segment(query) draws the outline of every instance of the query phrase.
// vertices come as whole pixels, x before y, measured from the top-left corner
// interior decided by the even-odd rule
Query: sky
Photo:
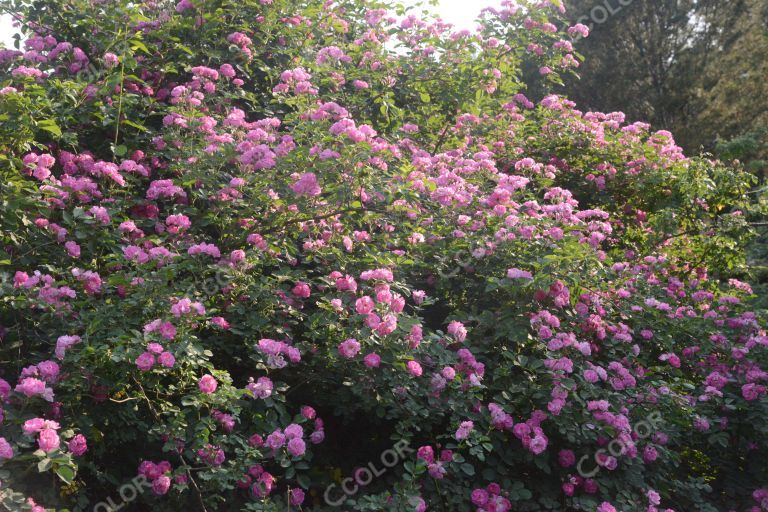
[[[439,6],[435,8],[442,18],[460,28],[471,28],[474,26],[473,21],[477,16],[482,8],[491,5],[498,6],[501,0],[440,0]],[[0,17],[0,41],[7,47],[12,47],[13,41],[11,37],[14,33],[9,16],[4,15]]]
[[[10,17],[4,14],[0,19],[0,41],[7,47],[12,47],[13,41],[11,37],[14,32],[11,23]]]

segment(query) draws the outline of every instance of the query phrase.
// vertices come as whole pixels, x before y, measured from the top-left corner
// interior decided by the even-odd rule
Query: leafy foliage
[[[29,33],[22,51],[0,50],[0,211],[1,339],[0,497],[5,508],[90,510],[119,496],[130,508],[171,510],[418,510],[708,510],[766,508],[766,336],[750,285],[737,279],[746,267],[744,249],[763,206],[749,193],[753,175],[709,159],[686,157],[670,133],[626,122],[622,113],[583,112],[553,91],[581,60],[571,45],[587,28],[563,23],[561,2],[525,2],[482,13],[478,32],[455,32],[441,22],[412,15],[402,6],[374,2],[269,0],[150,2],[64,0],[2,0],[1,6],[21,19]]]

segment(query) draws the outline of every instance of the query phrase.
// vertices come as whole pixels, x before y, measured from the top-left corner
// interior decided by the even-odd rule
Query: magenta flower
[[[435,479],[440,479],[444,478],[447,473],[447,471],[444,466],[440,463],[433,463],[428,465],[428,472],[431,477]]]
[[[273,389],[273,384],[270,378],[264,377],[260,377],[256,382],[251,381],[247,386],[247,388],[253,396],[255,398],[263,399],[271,396]]]
[[[698,416],[694,420],[693,425],[695,429],[701,432],[709,431],[710,425],[709,421],[705,418]]]
[[[658,492],[654,491],[656,490],[649,489],[646,494],[650,505],[654,505],[655,506],[660,504],[661,502],[661,497]]]
[[[427,508],[426,502],[422,497],[418,496],[414,496],[408,499],[409,507],[413,507],[414,512],[426,512]]]
[[[152,480],[158,477],[162,472],[153,461],[144,460],[140,464],[137,470],[138,474],[145,476],[149,479]]]
[[[310,287],[307,283],[303,282],[299,282],[292,288],[292,293],[297,297],[302,298],[306,298],[310,297],[311,293]]]
[[[79,245],[72,241],[67,241],[64,245],[67,252],[71,257],[75,258],[79,258],[81,254],[81,250]]]
[[[143,329],[145,333],[150,333],[156,331],[160,333],[162,337],[166,339],[171,340],[175,337],[176,333],[176,329],[174,325],[169,322],[164,322],[159,319],[157,319],[145,325]]]
[[[357,313],[363,315],[367,315],[374,311],[375,307],[375,303],[372,298],[367,296],[364,296],[356,300],[355,307]]]
[[[216,259],[221,258],[221,253],[219,249],[213,244],[201,243],[202,244],[197,244],[190,247],[187,252],[190,255],[204,254]]]
[[[155,343],[149,343],[147,346],[148,353],[149,352],[153,354],[161,354],[164,350],[164,349],[161,344]]]
[[[200,302],[193,302],[187,298],[182,298],[172,305],[170,309],[172,314],[178,318],[184,315],[192,314],[193,312],[199,315],[205,315],[205,308]]]
[[[378,354],[374,353],[370,353],[365,356],[363,360],[365,365],[370,368],[378,368],[381,362],[381,358]]]
[[[455,339],[459,342],[465,341],[467,334],[467,330],[461,322],[456,321],[452,321],[448,326],[447,330],[449,334],[453,335]]]
[[[230,64],[228,63],[224,63],[226,64],[222,64],[219,68],[219,73],[223,76],[227,78],[233,78],[237,75],[236,74],[234,67]]]
[[[422,460],[428,464],[434,463],[434,451],[432,447],[427,445],[420,447],[417,451],[417,457]]]
[[[271,474],[267,472],[263,472],[258,476],[258,481],[253,484],[251,488],[253,495],[259,498],[263,498],[269,495],[273,488],[275,482],[275,478]]]
[[[420,344],[423,338],[423,330],[420,324],[414,324],[411,329],[408,337],[409,343],[410,348],[417,348]]]
[[[43,398],[47,401],[53,401],[53,390],[47,387],[45,381],[36,378],[26,377],[19,382],[15,388],[15,391],[29,397],[39,396]]]
[[[419,377],[422,375],[423,371],[421,365],[417,361],[411,360],[406,363],[406,366],[409,372],[412,376]]]
[[[274,450],[276,450],[284,446],[286,439],[283,433],[278,429],[273,432],[267,436],[265,443],[266,446]]]
[[[58,381],[59,377],[60,369],[59,365],[53,361],[44,361],[37,364],[37,368],[41,376],[45,382],[50,384],[54,384]]]
[[[287,449],[291,456],[295,457],[299,457],[303,455],[306,450],[306,446],[304,440],[300,438],[296,437],[297,438],[290,439],[287,444]]]
[[[38,439],[38,445],[40,449],[47,453],[55,450],[59,448],[60,444],[60,439],[55,429],[50,428],[46,428],[40,431]]]
[[[225,462],[226,458],[224,451],[217,446],[209,444],[202,448],[197,451],[197,455],[205,462],[210,465],[215,466],[219,466]]]
[[[161,496],[166,494],[170,488],[171,484],[171,479],[165,475],[161,475],[155,479],[152,483],[152,493],[158,496]]]
[[[12,447],[9,443],[4,437],[0,437],[0,460],[5,459],[9,459],[14,456]]]
[[[109,69],[114,68],[119,63],[119,59],[118,56],[113,53],[109,52],[106,52],[103,57],[105,66]]]
[[[214,325],[222,329],[227,330],[231,327],[229,323],[225,318],[217,316],[218,317],[212,317],[210,321]]]
[[[455,434],[455,438],[459,441],[463,440],[468,438],[470,433],[474,427],[474,423],[471,421],[463,421],[460,425]]]
[[[580,23],[572,26],[568,28],[567,33],[573,36],[578,35],[584,38],[589,37],[590,29],[585,25]]]
[[[78,434],[71,439],[68,443],[68,449],[74,456],[78,457],[83,455],[87,450],[87,442],[86,438],[82,434]]]
[[[564,449],[559,451],[558,458],[560,466],[565,468],[570,467],[574,465],[576,461],[576,457],[573,451],[568,449]]]
[[[681,364],[681,360],[676,354],[672,353],[666,353],[659,356],[659,360],[668,362],[672,367],[676,368],[680,368]]]
[[[361,349],[361,345],[357,340],[353,339],[347,339],[341,343],[338,347],[338,352],[341,356],[345,358],[350,359],[354,357],[359,353]]]
[[[360,276],[361,280],[365,281],[369,281],[373,280],[380,281],[392,282],[394,278],[391,270],[383,268],[378,269],[363,271]]]
[[[531,272],[526,271],[515,268],[510,268],[507,272],[507,279],[527,279],[529,280],[533,278]]]
[[[298,424],[292,423],[286,427],[283,431],[285,438],[289,440],[295,438],[303,438],[304,432],[302,427]]]
[[[322,191],[318,183],[317,176],[312,172],[302,174],[296,182],[291,186],[291,190],[298,195],[316,196],[320,195]]]
[[[234,417],[232,415],[223,413],[217,410],[214,410],[212,415],[215,420],[221,425],[223,432],[230,433],[234,429],[235,423]]]
[[[158,362],[164,367],[168,368],[172,368],[175,364],[175,357],[169,352],[164,352],[158,356]]]
[[[536,435],[531,439],[528,447],[532,453],[536,454],[536,455],[540,454],[546,450],[548,443],[547,438],[541,435]]]
[[[217,388],[218,384],[215,378],[211,374],[206,374],[199,380],[198,385],[200,391],[206,394],[211,394],[215,392]]]
[[[299,488],[292,488],[290,491],[290,504],[294,506],[300,506],[303,502],[305,498],[305,494],[303,490]]]
[[[22,425],[22,429],[26,435],[30,435],[35,433],[39,433],[43,428],[58,428],[58,425],[54,426],[49,424],[45,419],[39,417],[28,420]]]
[[[142,371],[147,371],[151,370],[155,363],[155,356],[150,352],[144,352],[137,358],[135,362],[138,368]]]
[[[388,314],[375,326],[374,330],[381,336],[386,336],[390,334],[396,330],[397,326],[397,317],[392,314]]]
[[[484,489],[474,489],[471,494],[471,500],[474,505],[481,507],[487,504],[489,500],[489,493]]]

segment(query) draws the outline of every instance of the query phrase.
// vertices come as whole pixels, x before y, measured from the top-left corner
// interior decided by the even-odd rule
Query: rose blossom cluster
[[[102,431],[108,448],[115,432],[142,457],[157,459],[160,441],[195,461],[141,462],[139,470],[166,504],[186,499],[188,477],[203,501],[220,495],[219,483],[267,506],[298,507],[304,502],[303,479],[324,463],[313,459],[312,447],[325,441],[325,423],[309,405],[292,419],[285,410],[300,396],[348,421],[363,417],[383,434],[409,434],[425,443],[415,453],[427,473],[385,496],[370,495],[371,507],[393,508],[396,501],[423,512],[446,493],[479,512],[512,510],[511,495],[494,482],[482,488],[462,460],[484,477],[493,466],[539,468],[557,458],[546,477],[535,471],[519,477],[536,501],[559,486],[566,507],[588,495],[600,512],[621,510],[629,496],[650,510],[689,498],[683,478],[676,489],[663,483],[678,476],[668,468],[682,442],[724,464],[758,457],[765,449],[758,424],[745,426],[741,415],[765,404],[768,386],[764,355],[768,340],[759,312],[749,311],[750,285],[708,271],[709,252],[695,265],[672,233],[663,232],[657,207],[675,197],[706,219],[706,234],[721,224],[708,205],[721,200],[714,178],[693,197],[668,177],[710,172],[716,164],[686,158],[668,131],[653,132],[644,123],[626,124],[623,113],[584,112],[542,84],[539,100],[518,93],[519,58],[547,78],[578,65],[573,43],[590,32],[584,25],[560,28],[555,2],[507,3],[484,11],[481,31],[455,31],[443,22],[371,9],[343,11],[321,3],[288,14],[270,0],[229,8],[213,25],[197,1],[181,0],[170,11],[149,1],[128,29],[152,51],[99,49],[103,29],[92,27],[93,50],[117,84],[84,83],[76,108],[78,124],[60,115],[41,138],[7,150],[30,194],[16,247],[12,247],[12,300],[24,314],[0,334],[24,342],[22,371],[0,384],[0,459],[22,471],[29,442],[17,443],[19,427],[46,454],[62,448],[61,437],[83,420],[70,413],[75,406],[103,403],[118,412]],[[82,70],[90,60],[83,50],[39,33],[26,41],[25,52],[0,51],[0,72],[13,86],[0,91],[9,102],[62,95],[55,81]],[[465,112],[443,99],[465,94],[426,93],[422,81],[446,74],[445,63],[462,70],[474,101]],[[647,439],[637,432],[639,413],[660,408],[675,428],[659,428]],[[575,476],[578,454],[595,453],[600,476]],[[66,456],[88,457],[87,439],[80,433],[67,442]],[[162,57],[182,50],[185,63],[171,72]],[[765,508],[766,494],[755,480],[747,498]],[[710,451],[712,433],[724,433],[727,454]],[[329,436],[347,436],[345,421],[329,421]],[[569,434],[566,449],[562,433],[575,422],[589,427]],[[736,225],[744,211],[718,212]],[[639,467],[650,481],[624,478]],[[177,38],[198,31],[206,44]],[[701,250],[696,239],[681,236],[680,242]],[[672,235],[660,246],[651,240],[657,235]],[[115,141],[107,150],[90,140]]]
[[[140,463],[137,473],[144,476],[151,484],[151,489],[154,495],[161,496],[167,494],[172,485],[172,481],[169,475],[173,469],[171,463],[165,460],[157,463],[146,460]],[[183,478],[187,475],[179,475]]]

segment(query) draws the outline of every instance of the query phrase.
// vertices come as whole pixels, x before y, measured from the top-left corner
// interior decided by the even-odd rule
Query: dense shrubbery
[[[558,2],[522,3],[484,12],[478,33],[459,32],[373,1],[183,0],[178,3],[78,0],[3,0],[0,5],[19,15],[30,32],[21,51],[0,50],[0,211],[1,333],[0,495],[6,508],[91,510],[139,475],[151,486],[127,506],[143,510],[328,510],[350,489],[344,510],[534,511],[539,510],[766,510],[766,337],[748,285],[733,278],[743,265],[742,244],[750,236],[749,176],[711,160],[684,157],[670,134],[626,122],[622,114],[585,113],[561,96],[525,97],[526,90],[546,90],[580,62],[571,45],[585,30],[561,24]],[[397,453],[398,463],[364,487],[342,479],[357,468],[382,465],[383,453]]]

